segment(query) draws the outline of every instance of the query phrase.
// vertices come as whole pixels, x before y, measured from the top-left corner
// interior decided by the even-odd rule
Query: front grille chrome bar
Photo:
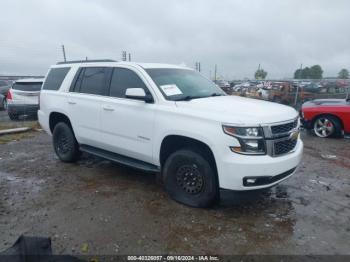
[[[295,146],[290,150],[289,145],[291,144],[290,141],[298,139],[299,135],[300,124],[298,118],[292,120],[279,123],[275,123],[271,125],[262,126],[264,133],[266,148],[267,155],[274,157],[277,157],[285,155],[291,153],[295,151]],[[273,133],[271,127],[277,127],[281,125],[287,125],[292,127],[289,131],[280,133]],[[288,150],[285,152],[275,152],[275,147],[276,143],[278,143],[282,142],[284,141],[286,142],[286,146],[284,147]],[[293,125],[290,124],[293,123]]]

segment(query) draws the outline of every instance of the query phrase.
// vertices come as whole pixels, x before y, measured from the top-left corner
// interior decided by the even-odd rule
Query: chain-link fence
[[[316,99],[344,99],[349,96],[350,88],[350,82],[346,80],[333,79],[335,80],[294,81],[270,81],[258,82],[254,81],[250,82],[248,81],[242,84],[233,85],[229,94],[265,100],[292,106],[299,110],[302,104],[308,101]]]

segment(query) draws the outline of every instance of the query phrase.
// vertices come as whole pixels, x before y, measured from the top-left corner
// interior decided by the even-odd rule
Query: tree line
[[[312,65],[314,66],[302,68],[295,70],[294,75],[294,79],[322,79],[323,77],[323,70],[321,66],[319,65]],[[254,76],[256,80],[261,80],[265,79],[268,73],[268,72],[261,68],[259,64],[259,69],[255,72]],[[339,79],[348,79],[350,78],[350,74],[348,69],[344,68],[339,71],[338,76]]]

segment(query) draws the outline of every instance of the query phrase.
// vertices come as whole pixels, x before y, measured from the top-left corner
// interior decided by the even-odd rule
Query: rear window
[[[12,89],[16,90],[25,91],[40,91],[42,84],[41,82],[27,82],[29,83],[22,82],[24,83],[20,82],[19,83],[15,83],[12,87]]]
[[[49,73],[47,77],[43,86],[43,89],[46,90],[58,90],[60,87],[63,81],[70,69],[70,67],[66,67],[62,68],[52,68]]]

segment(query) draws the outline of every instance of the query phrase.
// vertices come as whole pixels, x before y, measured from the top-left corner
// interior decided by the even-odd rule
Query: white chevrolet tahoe
[[[124,165],[159,174],[170,197],[177,201],[191,206],[204,207],[212,205],[219,198],[219,188],[235,190],[250,190],[271,187],[291,176],[302,158],[303,144],[300,138],[298,113],[291,107],[269,102],[227,95],[211,81],[192,69],[172,65],[123,62],[117,62],[109,60],[96,60],[94,61],[74,61],[55,65],[50,68],[41,91],[38,115],[41,126],[52,136],[54,149],[59,159],[65,162],[72,162],[78,159],[81,151],[96,155]]]

